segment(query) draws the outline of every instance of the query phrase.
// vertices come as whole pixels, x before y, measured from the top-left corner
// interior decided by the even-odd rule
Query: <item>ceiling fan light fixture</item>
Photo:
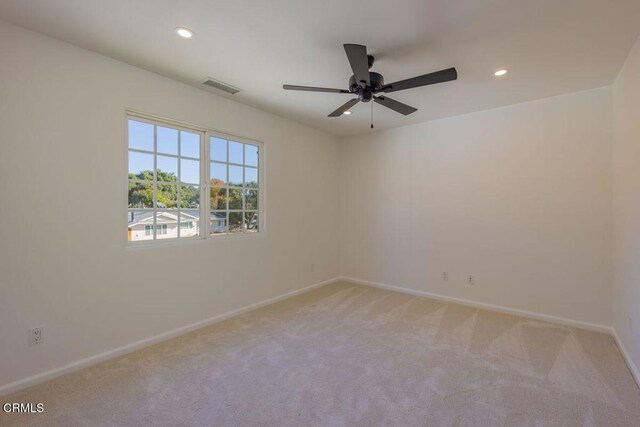
[[[502,68],[495,71],[494,74],[496,77],[500,77],[505,75],[510,71],[506,68]]]
[[[345,115],[351,115],[352,114],[351,111],[346,111],[342,114]]]
[[[181,27],[177,27],[175,30],[178,35],[183,38],[188,39],[192,38],[194,34],[193,31],[187,28]]]

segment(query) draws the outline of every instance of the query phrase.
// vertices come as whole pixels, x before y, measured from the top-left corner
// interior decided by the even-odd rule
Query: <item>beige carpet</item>
[[[4,402],[44,402],[45,413],[38,415],[0,413],[0,425],[173,426],[640,426],[640,394],[611,336],[341,282],[314,291],[31,388],[0,399]]]

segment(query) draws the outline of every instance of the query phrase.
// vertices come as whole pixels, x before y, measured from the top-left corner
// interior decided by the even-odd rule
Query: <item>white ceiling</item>
[[[340,135],[350,135],[369,131],[370,104],[357,104],[351,116],[328,118],[327,114],[349,99],[350,95],[283,91],[282,83],[345,88],[351,72],[342,43],[365,44],[377,58],[373,70],[381,73],[390,82],[453,66],[458,69],[459,81],[394,93],[390,97],[418,108],[418,112],[406,117],[378,105],[373,106],[376,129],[388,128],[611,84],[640,32],[640,0],[628,0],[283,0],[0,0],[0,18],[196,86],[207,75],[243,89],[234,99]],[[185,40],[175,36],[174,27],[187,27],[195,31],[194,39]],[[512,72],[498,80],[492,71],[506,65]]]

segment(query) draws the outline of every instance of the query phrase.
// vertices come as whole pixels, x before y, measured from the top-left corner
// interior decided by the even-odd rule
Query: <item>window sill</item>
[[[257,240],[261,240],[266,238],[266,232],[260,232],[258,233],[247,233],[229,234],[214,236],[194,238],[184,239],[168,239],[165,241],[148,241],[132,242],[126,241],[125,248],[126,251],[133,250],[161,248],[187,246],[203,244],[210,244],[219,241],[223,241],[227,242],[232,241]]]

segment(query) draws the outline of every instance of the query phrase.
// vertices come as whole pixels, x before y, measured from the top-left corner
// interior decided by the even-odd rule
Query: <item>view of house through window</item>
[[[260,148],[258,144],[236,141],[199,131],[131,117],[128,121],[128,211],[127,232],[129,241],[150,241],[164,239],[186,239],[227,234],[254,233],[259,232]],[[209,206],[201,203],[201,195],[209,192]]]

